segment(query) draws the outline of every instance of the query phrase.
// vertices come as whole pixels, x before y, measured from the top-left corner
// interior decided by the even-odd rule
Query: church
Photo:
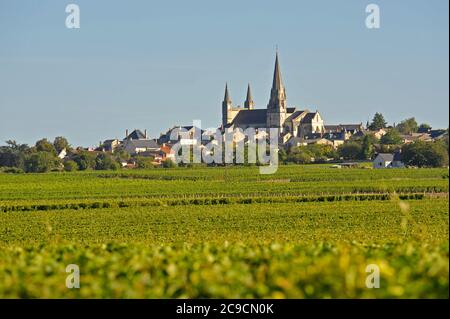
[[[312,112],[308,110],[297,110],[294,106],[289,107],[287,103],[286,92],[282,79],[278,53],[276,53],[274,72],[270,98],[266,108],[255,108],[250,85],[248,85],[246,99],[244,103],[244,107],[234,106],[229,94],[228,85],[225,86],[225,95],[222,104],[222,129],[232,129],[239,128],[244,130],[250,127],[255,128],[278,128],[280,131],[280,142],[284,144],[291,138],[305,138],[310,135],[320,135],[325,133],[325,128],[323,119],[318,111]]]

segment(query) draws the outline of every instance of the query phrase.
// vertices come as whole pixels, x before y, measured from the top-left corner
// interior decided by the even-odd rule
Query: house
[[[429,142],[433,141],[433,139],[429,133],[413,133],[409,134],[405,134],[401,135],[401,137],[403,141],[404,144],[408,144],[417,141]]]
[[[385,135],[388,132],[385,129],[381,128],[381,129],[374,131],[373,130],[373,134],[377,139],[381,139],[381,137]]]
[[[179,142],[182,144],[184,143],[193,145],[197,144],[198,140],[202,141],[202,136],[205,131],[197,127],[193,126],[174,126],[163,134],[161,134],[157,141],[160,144],[175,144]]]
[[[157,142],[156,140],[152,139],[153,140],[146,139],[136,140],[132,139],[128,139],[123,142],[123,150],[131,155],[136,155],[141,153],[150,152],[155,152],[159,151],[160,147]]]
[[[396,152],[392,154],[390,153],[379,153],[375,158],[373,162],[373,167],[374,169],[387,168],[401,168],[405,167],[403,163],[401,161],[401,157],[400,152]]]
[[[306,146],[312,144],[327,145],[334,146],[333,142],[327,139],[323,138],[319,138],[303,139],[299,137],[293,137],[289,139],[289,140],[285,145],[288,149],[292,147]]]
[[[114,152],[115,149],[120,145],[120,141],[117,139],[108,139],[103,142],[102,147],[103,151],[108,152]]]
[[[61,150],[57,156],[58,156],[58,158],[62,160],[63,159],[67,156],[67,152],[66,148],[65,148]]]
[[[446,136],[448,136],[448,131],[443,129],[437,129],[435,130],[430,130],[430,132],[429,133],[432,140],[438,140],[444,138]]]
[[[362,123],[358,123],[360,124],[348,124],[330,125],[326,125],[324,126],[326,134],[327,133],[336,133],[345,132],[351,134],[349,135],[353,135],[359,132],[363,132],[364,130]]]
[[[146,140],[147,138],[147,130],[144,130],[144,133],[138,129],[133,130],[130,134],[128,134],[128,130],[127,128],[124,141],[127,140]]]

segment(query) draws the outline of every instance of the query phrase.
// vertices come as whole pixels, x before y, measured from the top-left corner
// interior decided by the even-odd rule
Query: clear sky
[[[276,45],[279,49],[281,68],[289,106],[319,110],[327,124],[365,122],[377,111],[382,112],[390,124],[412,116],[437,128],[448,128],[449,84],[448,0],[371,0],[268,1],[262,0],[179,0],[160,1],[144,0],[123,1],[105,0],[0,0],[0,144],[9,139],[30,144],[43,137],[67,136],[72,145],[97,145],[99,141],[109,138],[123,138],[125,129],[147,129],[150,135],[156,137],[174,124],[189,125],[195,119],[201,120],[204,127],[217,127],[221,121],[221,106],[225,82],[228,81],[233,103],[242,105],[245,98],[247,83],[251,83],[256,108],[265,108],[269,99]],[[377,3],[381,10],[381,29],[367,29],[365,8],[368,3]],[[65,8],[68,3],[78,4],[81,11],[81,29],[67,29]]]

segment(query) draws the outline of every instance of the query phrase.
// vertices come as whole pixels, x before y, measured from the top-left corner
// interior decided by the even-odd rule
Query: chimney
[[[147,139],[147,129],[145,129],[144,132],[145,139]]]
[[[128,129],[126,129],[126,133],[125,138],[127,138],[129,134],[128,133]]]

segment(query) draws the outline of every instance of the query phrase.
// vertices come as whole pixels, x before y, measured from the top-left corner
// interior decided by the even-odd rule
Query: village
[[[206,130],[196,125],[176,125],[171,127],[157,137],[149,137],[146,129],[125,129],[123,138],[114,138],[101,141],[97,147],[71,147],[66,138],[57,136],[52,144],[46,139],[37,140],[35,147],[7,140],[7,146],[0,146],[0,167],[4,171],[44,172],[49,171],[68,171],[92,169],[105,170],[163,167],[168,168],[178,166],[235,164],[243,165],[266,164],[262,162],[249,160],[249,149],[254,140],[266,140],[272,142],[271,150],[275,149],[277,153],[277,163],[286,164],[333,163],[333,167],[357,167],[359,162],[372,162],[372,168],[439,167],[448,167],[448,129],[434,129],[427,123],[418,124],[414,117],[405,119],[396,124],[389,125],[382,114],[378,112],[373,115],[372,121],[367,123],[327,124],[318,110],[312,111],[305,107],[288,106],[285,87],[282,78],[279,56],[276,52],[275,63],[269,101],[266,107],[256,109],[250,84],[248,84],[246,98],[242,106],[233,104],[228,84],[226,84],[222,106],[222,124],[216,128]],[[187,145],[194,151],[214,153],[208,149],[208,144],[218,143],[227,136],[231,136],[231,143],[235,145],[240,143],[247,147],[247,160],[243,153],[239,161],[236,154],[230,161],[217,160],[213,162],[192,162],[190,155],[180,161],[179,145]],[[275,130],[276,137],[269,134],[268,130]],[[252,131],[250,135],[245,133]]]

